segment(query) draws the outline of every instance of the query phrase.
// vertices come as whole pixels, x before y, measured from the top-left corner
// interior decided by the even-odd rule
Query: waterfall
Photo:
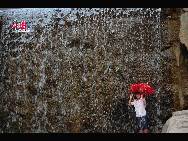
[[[165,96],[164,85],[168,85],[167,79],[171,79],[167,71],[168,67],[164,65],[166,61],[165,56],[161,51],[162,46],[161,35],[162,30],[160,18],[161,8],[65,8],[24,8],[18,9],[7,10],[3,16],[4,23],[2,28],[0,49],[1,63],[0,87],[1,89],[1,111],[0,116],[2,123],[0,130],[2,132],[68,132],[106,132],[110,133],[117,132],[129,133],[135,131],[134,109],[130,109],[127,104],[128,100],[128,88],[131,83],[144,82],[149,82],[156,89],[156,93],[152,96],[147,98],[147,110],[150,118],[151,132],[156,132],[157,128],[161,128],[161,120],[159,116],[169,114],[171,106],[162,104],[161,99],[170,100]],[[30,28],[30,32],[22,33],[23,32],[15,33],[10,28],[10,24],[15,20],[19,21],[25,20]],[[162,110],[166,107],[166,111]]]

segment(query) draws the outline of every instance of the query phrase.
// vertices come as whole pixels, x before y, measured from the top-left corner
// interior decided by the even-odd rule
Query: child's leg
[[[147,128],[143,130],[143,133],[149,133],[149,130]]]
[[[141,117],[137,117],[137,123],[138,129],[138,133],[143,133],[142,120],[142,118]]]
[[[144,133],[142,129],[141,130],[140,128],[138,133]]]
[[[143,131],[144,133],[148,133],[149,132],[148,127],[148,120],[146,115],[144,118],[144,123],[143,124],[144,130]]]

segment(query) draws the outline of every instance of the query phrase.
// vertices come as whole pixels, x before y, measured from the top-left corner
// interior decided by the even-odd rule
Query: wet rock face
[[[163,44],[161,37],[163,31],[160,20],[160,9],[131,9],[32,9],[20,10],[18,9],[7,12],[4,17],[5,25],[4,23],[2,31],[1,60],[1,74],[0,78],[1,94],[1,110],[0,116],[2,123],[0,128],[1,132],[122,132],[126,133],[135,132],[136,130],[134,109],[127,106],[128,98],[128,88],[131,83],[144,82],[149,82],[156,90],[155,95],[147,98],[147,110],[150,120],[150,132],[157,132],[162,128],[162,124],[171,113],[172,99],[170,67],[169,63],[172,57],[170,52],[166,51],[161,51]],[[22,20],[26,20],[31,27],[31,33],[14,33],[9,26],[13,19]]]

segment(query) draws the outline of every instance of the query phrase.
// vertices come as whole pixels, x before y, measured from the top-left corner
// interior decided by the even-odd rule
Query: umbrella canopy
[[[142,93],[147,96],[150,95],[154,94],[155,91],[153,87],[152,87],[147,83],[139,83],[137,84],[131,84],[130,87],[130,92],[135,93]]]

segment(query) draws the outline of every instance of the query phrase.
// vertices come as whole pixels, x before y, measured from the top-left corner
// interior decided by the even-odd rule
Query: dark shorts
[[[136,117],[137,121],[138,128],[141,129],[147,129],[148,127],[148,121],[147,116],[142,116],[144,117]]]

